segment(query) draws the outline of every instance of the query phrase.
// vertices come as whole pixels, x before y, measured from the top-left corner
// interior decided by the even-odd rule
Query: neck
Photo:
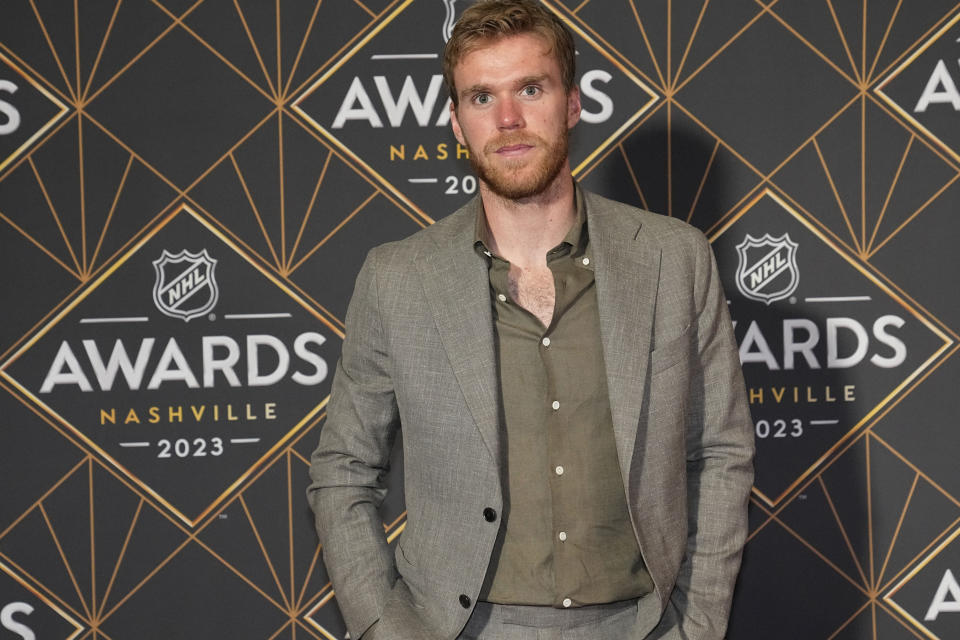
[[[546,265],[546,253],[562,241],[576,218],[573,182],[567,162],[554,180],[542,193],[526,198],[515,200],[503,198],[492,192],[484,182],[480,181],[480,192],[493,251],[516,266],[526,268]]]

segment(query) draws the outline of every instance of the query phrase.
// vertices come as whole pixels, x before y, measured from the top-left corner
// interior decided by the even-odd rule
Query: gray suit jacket
[[[501,521],[484,519],[486,507],[502,512],[499,400],[487,265],[473,249],[477,199],[447,218],[402,241],[372,249],[360,273],[346,319],[347,332],[318,448],[313,453],[309,494],[326,563],[343,617],[354,639],[378,622],[372,634],[377,640],[454,639],[467,621],[486,574]],[[752,481],[753,432],[732,327],[712,253],[703,234],[684,223],[585,193],[591,248],[594,258],[601,337],[619,461],[633,526],[656,592],[640,600],[634,638],[722,639],[746,533],[746,505]],[[391,554],[378,513],[391,447],[402,424],[404,446],[406,526]]]

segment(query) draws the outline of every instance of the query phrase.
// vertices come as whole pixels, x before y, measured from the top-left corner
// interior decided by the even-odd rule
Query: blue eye
[[[533,96],[537,95],[540,91],[539,87],[533,85],[529,85],[522,88],[522,93],[527,96]]]
[[[474,102],[481,105],[489,103],[491,99],[491,95],[484,93],[474,96]]]

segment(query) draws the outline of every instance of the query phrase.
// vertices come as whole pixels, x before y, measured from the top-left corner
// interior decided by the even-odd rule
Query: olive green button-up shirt
[[[504,429],[502,433],[504,508],[500,537],[479,599],[504,604],[568,607],[613,602],[646,595],[654,589],[631,526],[617,455],[599,331],[598,309],[583,199],[577,191],[577,219],[563,241],[547,254],[547,264],[554,276],[555,308],[548,328],[511,298],[508,280],[510,264],[490,251],[483,209],[478,210],[476,249],[488,258]]]

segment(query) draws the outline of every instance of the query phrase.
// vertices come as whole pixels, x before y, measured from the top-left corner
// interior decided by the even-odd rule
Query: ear
[[[575,84],[569,92],[567,98],[567,125],[568,129],[572,128],[580,119],[581,107],[581,102],[579,89]]]
[[[461,145],[466,145],[460,124],[458,120],[456,107],[454,105],[452,101],[449,102],[450,120],[452,130],[456,138]]]

